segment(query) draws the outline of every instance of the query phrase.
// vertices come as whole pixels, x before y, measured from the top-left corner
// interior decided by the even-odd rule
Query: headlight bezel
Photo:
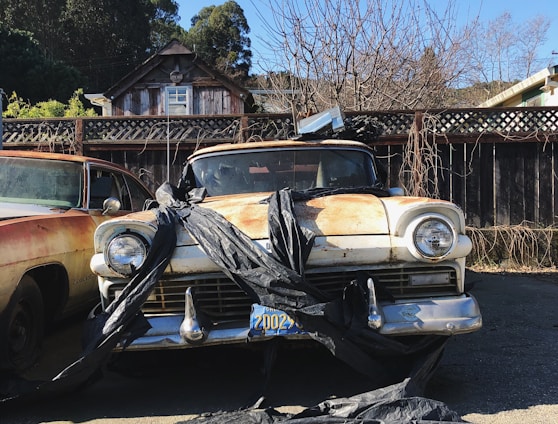
[[[439,261],[444,259],[454,251],[458,241],[458,233],[454,223],[447,217],[441,214],[435,213],[429,213],[415,218],[408,226],[407,237],[409,248],[413,255],[419,259],[431,261]],[[418,233],[422,230],[427,230],[427,225],[441,225],[446,231],[446,235],[451,237],[450,243],[444,242],[446,248],[437,253],[435,247],[431,246],[430,250],[418,240],[422,236]]]
[[[115,235],[107,242],[104,251],[104,258],[105,262],[110,269],[119,275],[125,277],[130,277],[136,274],[145,263],[150,247],[149,242],[141,235],[134,232],[127,231]],[[131,249],[131,250],[138,249],[137,253],[133,254],[116,253],[113,249]],[[136,258],[136,260],[121,261],[115,260],[118,256],[122,258]],[[120,246],[117,246],[117,243],[121,243],[127,240],[127,242]]]

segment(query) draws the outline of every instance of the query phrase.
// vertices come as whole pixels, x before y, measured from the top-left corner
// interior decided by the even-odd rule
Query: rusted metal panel
[[[306,202],[298,202],[295,206],[296,215],[302,226],[311,230],[317,235],[351,235],[374,234],[385,234],[389,232],[385,211],[382,202],[374,196],[358,194],[347,194],[334,197],[325,197],[313,199]],[[254,198],[254,194],[246,195],[229,196],[225,199],[207,200],[202,206],[215,210],[253,239],[265,239],[269,235],[267,223],[268,205],[263,201],[269,194]]]
[[[1,150],[0,155],[2,163],[0,214],[0,272],[2,279],[0,286],[0,316],[15,317],[17,305],[27,296],[22,290],[34,290],[31,308],[45,311],[46,316],[16,324],[14,319],[1,320],[0,334],[29,333],[38,335],[20,346],[17,337],[0,344],[0,366],[23,366],[41,342],[43,322],[48,322],[91,307],[97,298],[97,284],[89,269],[89,263],[93,253],[93,233],[99,224],[116,216],[140,210],[146,198],[153,197],[134,175],[119,165],[88,157],[31,151]],[[118,196],[122,209],[104,216],[100,204],[110,196]],[[94,204],[96,193],[93,187],[98,187],[99,205]]]

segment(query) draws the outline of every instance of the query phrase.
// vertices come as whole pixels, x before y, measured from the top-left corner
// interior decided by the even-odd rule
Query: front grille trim
[[[248,319],[252,302],[246,293],[224,274],[218,273],[179,276],[170,274],[156,283],[151,294],[142,307],[142,312],[146,315],[184,314],[185,292],[188,287],[192,287],[197,311],[214,323],[227,321]],[[442,267],[417,267],[389,268],[362,270],[362,268],[345,270],[331,269],[309,270],[305,276],[306,280],[333,298],[341,296],[345,286],[357,278],[357,273],[364,272],[366,277],[371,277],[375,283],[377,299],[381,301],[394,301],[409,298],[423,298],[456,295],[460,293],[457,278],[457,271],[452,267],[444,266]],[[449,278],[448,284],[422,284],[411,287],[408,276],[420,274],[439,274],[448,272]],[[123,289],[124,284],[115,284],[110,287],[108,298],[112,301],[118,292]]]

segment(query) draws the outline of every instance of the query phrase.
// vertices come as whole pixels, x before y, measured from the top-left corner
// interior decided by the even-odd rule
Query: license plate
[[[294,321],[288,314],[283,311],[253,303],[250,318],[250,335],[282,335],[303,334],[305,333],[301,326]]]

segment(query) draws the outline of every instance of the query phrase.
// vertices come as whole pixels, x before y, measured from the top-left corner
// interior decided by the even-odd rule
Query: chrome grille
[[[235,283],[223,275],[217,274],[200,276],[200,279],[163,279],[158,282],[142,308],[143,312],[147,314],[158,314],[183,313],[185,290],[192,286],[197,310],[213,321],[224,321],[248,318],[252,301]],[[407,268],[319,273],[307,273],[306,281],[315,286],[333,298],[341,296],[344,287],[352,281],[356,279],[359,272],[363,272],[366,276],[372,277],[375,283],[376,293],[379,300],[393,300],[397,299],[451,295],[458,293],[456,273],[454,269],[449,267],[415,267]],[[446,283],[428,284],[428,277],[419,285],[410,285],[410,276],[449,276]],[[113,285],[109,294],[111,300],[124,286]]]

